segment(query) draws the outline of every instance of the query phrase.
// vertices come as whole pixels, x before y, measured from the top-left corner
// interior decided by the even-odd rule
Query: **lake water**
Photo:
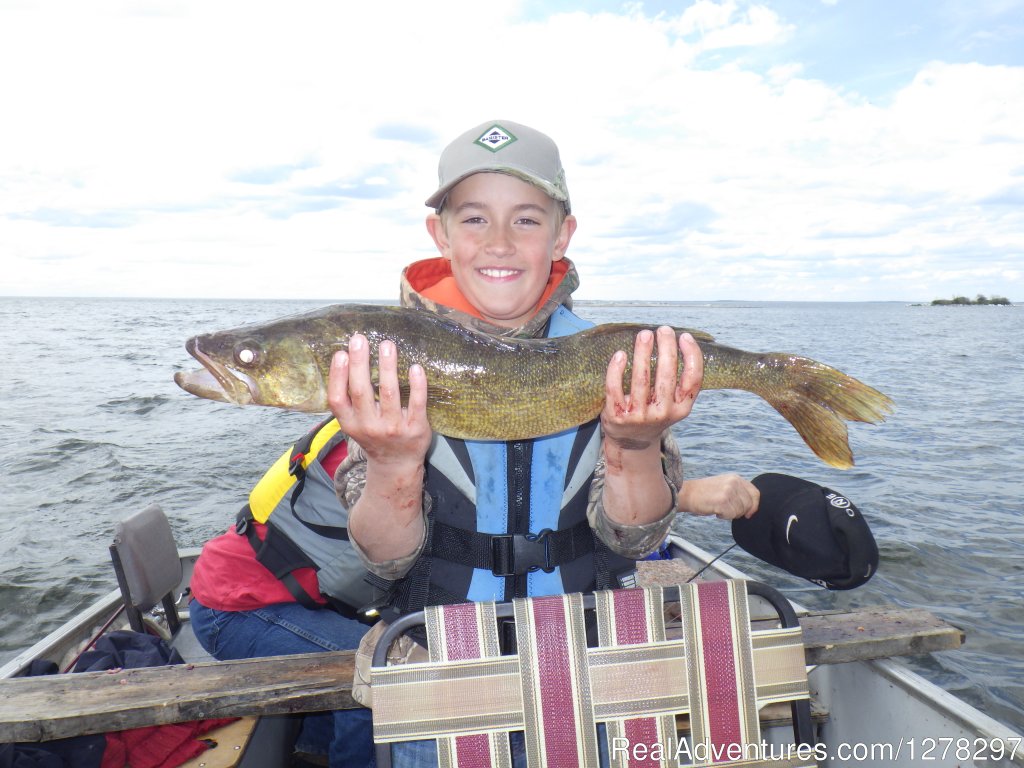
[[[733,391],[702,393],[692,416],[676,429],[690,477],[734,470],[749,477],[771,470],[803,476],[848,494],[870,521],[881,550],[880,572],[868,585],[849,593],[831,593],[771,568],[734,549],[725,560],[772,581],[805,605],[839,608],[886,603],[927,609],[967,630],[965,648],[908,662],[920,673],[1020,730],[1024,723],[1024,307],[912,307],[896,303],[721,303],[706,304],[583,303],[576,310],[594,322],[635,321],[681,325],[710,331],[723,343],[754,351],[783,351],[803,354],[836,366],[891,395],[898,409],[884,425],[850,427],[857,467],[844,473],[820,463],[783,419],[755,396]],[[226,529],[259,474],[317,417],[260,408],[242,408],[196,399],[174,386],[173,372],[195,367],[182,346],[188,336],[310,309],[326,302],[0,298],[0,479],[0,664],[115,586],[107,551],[115,520],[155,501],[170,514],[179,546],[196,546]],[[727,523],[693,518],[678,521],[678,531],[716,554],[732,543]]]

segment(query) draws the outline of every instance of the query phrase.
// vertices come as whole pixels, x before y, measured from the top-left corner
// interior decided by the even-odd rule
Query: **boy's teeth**
[[[517,270],[505,269],[482,269],[481,272],[486,276],[501,278],[511,276],[515,274]]]

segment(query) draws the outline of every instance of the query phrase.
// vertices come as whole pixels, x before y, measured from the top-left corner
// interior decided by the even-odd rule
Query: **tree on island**
[[[931,302],[932,306],[965,305],[1010,305],[1011,303],[1007,298],[996,296],[989,298],[979,293],[975,299],[971,300],[963,296],[955,296],[952,300],[946,299],[936,299]]]

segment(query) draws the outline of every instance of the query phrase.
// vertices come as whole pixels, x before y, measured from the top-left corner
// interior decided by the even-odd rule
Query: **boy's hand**
[[[365,483],[361,496],[349,511],[349,531],[351,539],[359,545],[364,555],[376,564],[389,563],[413,555],[422,544],[424,532],[422,505],[424,462],[432,434],[426,415],[426,377],[422,367],[415,365],[409,368],[410,395],[407,407],[402,408],[397,369],[397,351],[393,342],[381,342],[378,358],[379,381],[376,392],[371,377],[369,347],[366,337],[357,333],[350,340],[348,351],[338,351],[332,359],[328,382],[328,402],[343,431],[362,447],[367,457]]]
[[[356,333],[350,341],[348,352],[340,351],[333,356],[328,382],[328,402],[344,433],[352,437],[365,451],[368,459],[381,465],[422,466],[432,435],[426,413],[426,377],[421,365],[412,365],[409,370],[410,397],[406,408],[401,405],[397,366],[397,351],[393,342],[385,341],[380,344],[378,365],[379,381],[376,393],[371,377],[369,347],[366,337]]]
[[[703,354],[693,337],[687,333],[680,335],[677,348],[675,333],[671,327],[663,326],[657,329],[657,362],[653,384],[650,380],[650,363],[656,335],[647,329],[639,333],[634,346],[630,394],[625,394],[622,382],[626,366],[626,354],[620,350],[613,356],[606,374],[606,402],[601,418],[605,439],[612,441],[625,450],[644,450],[660,444],[660,436],[665,429],[689,415],[703,380]],[[683,356],[683,370],[677,381],[678,354]]]
[[[733,520],[741,517],[750,518],[759,508],[760,491],[755,485],[735,473],[714,476],[684,481],[677,494],[677,509],[681,512],[702,516],[707,515],[714,515],[723,520]]]

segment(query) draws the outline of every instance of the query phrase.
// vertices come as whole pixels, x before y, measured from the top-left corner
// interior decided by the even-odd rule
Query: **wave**
[[[171,402],[171,397],[163,395],[134,395],[126,397],[113,399],[99,405],[100,409],[117,413],[126,413],[136,415],[146,415]]]

